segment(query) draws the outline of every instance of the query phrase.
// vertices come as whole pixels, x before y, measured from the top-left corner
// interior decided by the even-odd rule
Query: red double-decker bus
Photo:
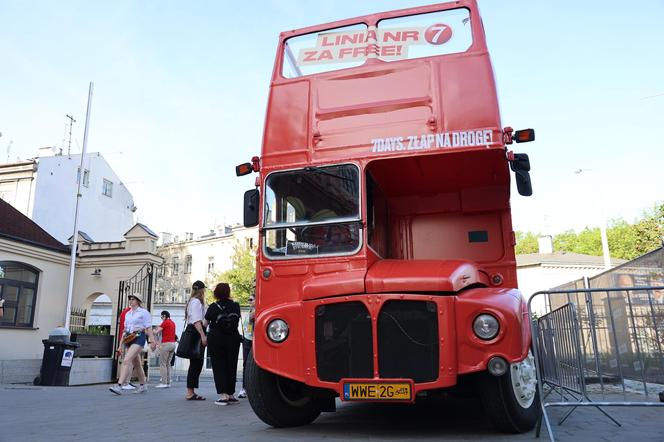
[[[336,396],[345,401],[417,402],[418,398],[468,385],[477,389],[487,414],[502,431],[523,432],[534,427],[539,406],[527,308],[517,284],[510,202],[511,168],[521,195],[531,195],[528,156],[508,151],[507,144],[535,139],[533,130],[514,131],[501,125],[495,83],[480,16],[475,0],[462,1],[374,14],[281,33],[272,77],[261,156],[237,167],[238,176],[257,171],[256,188],[245,193],[245,226],[260,225],[257,264],[257,305],[253,353],[248,362],[246,385],[251,405],[262,421],[277,427],[307,424],[324,411],[334,411]]]

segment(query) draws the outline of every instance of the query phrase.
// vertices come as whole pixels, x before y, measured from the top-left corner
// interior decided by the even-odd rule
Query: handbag
[[[176,352],[176,356],[187,359],[203,359],[203,351],[201,345],[201,337],[199,333],[193,325],[189,324],[181,334]]]
[[[122,343],[126,345],[128,345],[134,342],[136,339],[138,335],[136,332],[132,332],[132,333],[125,334],[122,339]]]

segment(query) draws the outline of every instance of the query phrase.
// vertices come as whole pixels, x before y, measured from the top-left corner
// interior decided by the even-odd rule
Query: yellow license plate
[[[411,385],[408,383],[378,383],[356,382],[348,382],[343,384],[344,400],[368,400],[375,401],[406,400],[411,400]]]

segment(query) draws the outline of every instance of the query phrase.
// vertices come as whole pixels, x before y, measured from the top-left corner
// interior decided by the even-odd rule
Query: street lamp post
[[[70,329],[71,309],[74,279],[78,233],[78,228],[79,206],[81,196],[81,186],[83,181],[84,161],[86,156],[88,135],[89,122],[91,111],[91,103],[93,91],[93,83],[90,81],[85,126],[83,144],[77,187],[75,211],[74,218],[74,228],[71,248],[70,265],[69,278],[65,312],[64,329]]]
[[[601,199],[600,204],[601,208],[600,209],[601,218],[599,222],[599,226],[603,253],[604,265],[605,269],[611,269],[611,261],[609,248],[607,231],[606,227],[605,202],[605,198],[602,192],[600,198]],[[579,169],[574,171],[575,174],[580,174],[584,172],[591,172],[593,169]]]

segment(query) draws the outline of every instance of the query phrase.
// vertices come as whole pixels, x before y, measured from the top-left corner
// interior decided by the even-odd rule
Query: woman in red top
[[[169,388],[171,385],[171,365],[170,363],[175,351],[176,347],[175,331],[176,329],[175,323],[170,318],[170,312],[163,310],[161,314],[162,323],[155,329],[155,333],[161,333],[162,339],[159,347],[160,365],[160,373],[161,377],[160,382],[155,388]]]

